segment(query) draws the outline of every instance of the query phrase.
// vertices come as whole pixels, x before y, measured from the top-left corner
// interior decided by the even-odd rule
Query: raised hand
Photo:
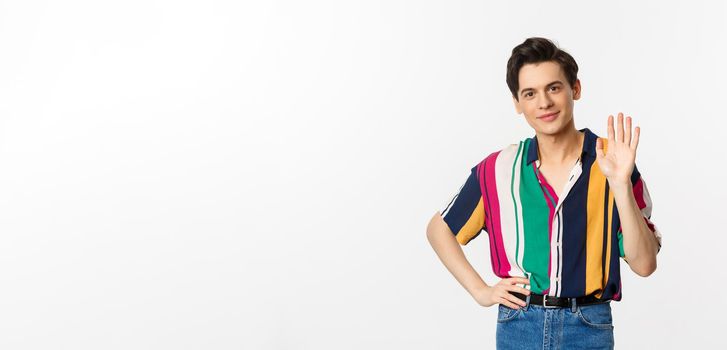
[[[635,129],[632,138],[631,116],[626,116],[626,128],[624,131],[624,122],[623,113],[618,113],[618,127],[615,134],[613,122],[614,120],[613,115],[609,115],[608,122],[608,139],[605,153],[603,142],[598,138],[596,146],[597,161],[601,171],[607,178],[610,183],[615,181],[620,182],[630,182],[630,178],[635,165],[636,150],[638,145],[640,130],[638,126]]]

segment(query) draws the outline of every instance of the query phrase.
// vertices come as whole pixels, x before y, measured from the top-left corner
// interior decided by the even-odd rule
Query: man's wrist
[[[491,291],[492,287],[486,284],[483,284],[483,285],[476,287],[472,294],[480,295],[481,294],[487,294]]]
[[[631,190],[632,185],[630,179],[608,179],[608,182],[609,186],[614,192],[619,191],[624,191]]]

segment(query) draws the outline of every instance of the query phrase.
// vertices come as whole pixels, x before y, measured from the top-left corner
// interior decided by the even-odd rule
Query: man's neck
[[[537,134],[539,157],[540,163],[554,164],[559,165],[569,163],[575,161],[580,156],[582,149],[585,135],[577,130],[572,123],[558,134]]]

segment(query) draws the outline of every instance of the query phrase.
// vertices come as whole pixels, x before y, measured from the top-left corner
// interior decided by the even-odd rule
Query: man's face
[[[573,101],[580,98],[580,83],[578,79],[573,87],[569,86],[566,78],[557,62],[548,61],[535,64],[526,64],[519,70],[519,101],[513,98],[517,114],[523,114],[531,127],[541,134],[557,134],[568,128],[573,118]],[[556,112],[555,118],[545,116]]]

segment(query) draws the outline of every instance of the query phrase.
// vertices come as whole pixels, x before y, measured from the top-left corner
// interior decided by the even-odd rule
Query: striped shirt
[[[596,141],[599,137],[586,128],[580,130],[585,135],[581,155],[571,171],[560,198],[539,171],[537,137],[528,138],[491,154],[474,166],[466,180],[441,212],[443,218],[461,245],[465,245],[484,231],[488,233],[491,263],[494,274],[500,278],[527,277],[531,285],[522,285],[533,293],[564,297],[579,297],[593,294],[600,299],[622,300],[619,258],[624,258],[623,241],[618,212],[607,180],[596,163]],[[651,220],[652,205],[649,193],[638,169],[635,165],[631,177],[635,199],[648,226],[655,235],[661,248],[661,235]],[[606,149],[608,140],[601,138]]]

